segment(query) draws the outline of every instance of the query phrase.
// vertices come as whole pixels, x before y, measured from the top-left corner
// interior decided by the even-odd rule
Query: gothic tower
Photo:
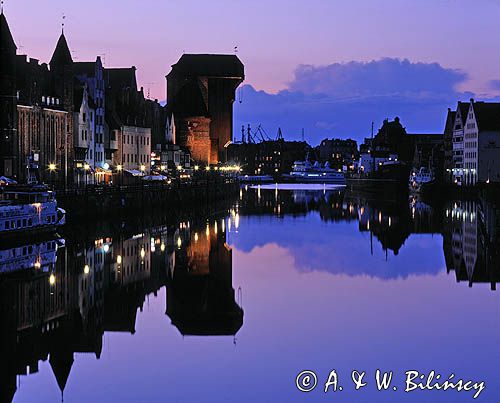
[[[59,181],[62,185],[63,180],[67,186],[73,176],[72,170],[74,161],[73,132],[74,93],[74,66],[71,54],[63,30],[60,36],[50,62],[50,69],[55,93],[61,101],[63,109],[68,112],[66,126],[66,135],[57,146],[57,159],[56,163],[59,168]]]
[[[0,120],[0,176],[14,177],[18,177],[17,166],[17,103],[16,80],[16,54],[17,48],[15,44],[3,11],[0,14]]]

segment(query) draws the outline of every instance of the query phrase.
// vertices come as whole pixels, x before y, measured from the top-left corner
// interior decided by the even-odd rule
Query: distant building
[[[240,60],[234,55],[185,54],[178,61],[167,76],[167,116],[174,116],[177,130],[177,144],[188,147],[194,160],[207,164],[215,164],[226,161],[226,147],[232,142],[233,124],[233,105],[236,89],[244,79],[244,67]]]
[[[319,146],[319,158],[321,162],[329,162],[330,166],[335,169],[343,169],[343,167],[354,169],[354,162],[359,158],[357,142],[351,139],[323,139]]]
[[[310,147],[306,142],[298,141],[287,141],[281,139],[275,140],[263,141],[259,143],[234,143],[227,147],[227,160],[240,166],[243,173],[254,175],[272,175],[286,173],[290,173],[294,162],[298,160],[304,161]]]
[[[478,183],[500,182],[500,103],[475,102],[472,98],[465,123],[463,141],[464,171],[463,184],[468,185],[474,185]]]

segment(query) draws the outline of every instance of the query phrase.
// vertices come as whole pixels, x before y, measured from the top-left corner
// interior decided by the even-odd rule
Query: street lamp
[[[194,170],[197,171],[199,170],[199,166],[197,165],[195,165]]]
[[[141,165],[140,167],[140,171],[144,174],[146,168],[145,165]]]

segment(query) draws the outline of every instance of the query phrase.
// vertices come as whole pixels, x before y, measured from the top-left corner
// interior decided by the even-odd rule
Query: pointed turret
[[[3,12],[3,10],[0,15],[0,52],[15,52],[17,48],[14,41],[7,21]]]
[[[56,47],[51,59],[50,64],[51,68],[59,66],[67,66],[72,64],[73,62],[70,50],[65,37],[64,32],[62,32],[57,43]]]

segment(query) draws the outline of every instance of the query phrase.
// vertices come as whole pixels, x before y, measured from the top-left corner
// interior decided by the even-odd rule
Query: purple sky
[[[359,69],[359,63],[346,68],[337,66],[328,73],[333,84],[322,79],[322,67],[338,63],[378,61],[383,58],[406,59],[414,63],[437,63],[445,70],[447,90],[432,99],[436,106],[429,113],[433,116],[429,124],[418,125],[423,116],[410,116],[411,104],[399,111],[391,104],[372,114],[365,104],[363,112],[347,120],[361,120],[359,127],[330,118],[336,112],[319,106],[299,117],[296,110],[303,104],[317,103],[316,97],[297,105],[297,99],[282,100],[282,115],[274,120],[253,111],[257,102],[251,91],[247,107],[237,108],[235,128],[245,123],[263,123],[272,135],[280,124],[294,137],[305,125],[307,133],[314,132],[314,141],[337,130],[340,136],[362,137],[374,119],[378,127],[381,119],[400,113],[412,130],[437,131],[442,127],[441,111],[473,93],[478,98],[500,96],[500,56],[500,0],[332,0],[252,0],[188,0],[142,1],[118,0],[69,2],[62,0],[6,0],[5,10],[20,52],[45,61],[49,60],[59,34],[62,14],[67,14],[65,31],[76,61],[94,60],[97,54],[104,54],[107,67],[137,66],[140,85],[150,89],[151,98],[165,99],[165,75],[183,53],[233,53],[234,46],[238,46],[239,56],[245,64],[248,84],[271,95],[287,89],[309,93],[337,94],[338,86],[348,94],[355,83],[357,97],[366,82],[377,82],[385,73],[387,80],[397,73],[381,64],[376,75],[364,74],[364,83],[352,70]],[[317,67],[315,82],[304,81],[304,70],[298,69],[301,64]],[[428,96],[427,92],[415,94],[414,89],[401,88],[398,94],[414,99]],[[416,80],[427,80],[430,87],[443,82],[434,76],[428,80],[425,68]],[[380,96],[379,89],[368,89],[362,93],[363,99],[368,95]],[[412,72],[401,74],[403,82],[414,82]],[[298,122],[284,122],[291,113]],[[269,103],[274,105],[281,100],[270,97]],[[458,78],[456,70],[464,74]]]

